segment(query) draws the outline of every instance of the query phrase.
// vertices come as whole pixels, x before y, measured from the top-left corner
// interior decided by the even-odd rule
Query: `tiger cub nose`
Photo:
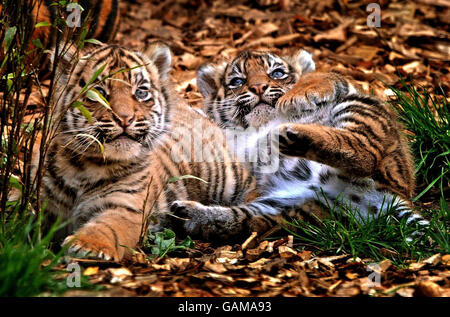
[[[262,95],[268,87],[268,85],[266,84],[252,84],[249,88],[250,91],[258,95]]]
[[[129,126],[134,122],[135,118],[135,114],[129,115],[131,114],[117,114],[119,115],[115,116],[116,122],[123,128],[125,128]]]

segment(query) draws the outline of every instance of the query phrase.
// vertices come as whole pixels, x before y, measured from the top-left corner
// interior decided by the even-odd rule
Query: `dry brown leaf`
[[[401,287],[403,288],[399,288],[396,292],[399,296],[406,297],[413,297],[414,295],[415,289],[411,287]]]
[[[386,259],[382,261],[379,264],[380,270],[381,272],[385,272],[390,268],[392,264],[390,260],[388,259]]]
[[[424,263],[433,266],[437,265],[441,260],[441,254],[438,253],[422,261],[422,263]]]
[[[447,255],[442,256],[441,260],[444,265],[449,266],[450,266],[450,254],[445,254]]]
[[[290,258],[297,255],[297,252],[291,248],[287,246],[279,246],[278,249],[279,253],[282,258]]]
[[[95,266],[96,267],[92,266],[94,267],[89,267],[84,270],[83,275],[88,276],[89,276],[93,275],[98,274],[99,270],[99,267]]]
[[[429,281],[422,281],[424,282],[419,282],[417,286],[417,291],[422,295],[428,297],[437,297],[441,296],[442,292],[442,291],[439,285],[433,282]]]

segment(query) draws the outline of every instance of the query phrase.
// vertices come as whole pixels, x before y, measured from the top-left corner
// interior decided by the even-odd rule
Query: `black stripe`
[[[84,179],[83,182],[88,185],[86,189],[86,193],[93,191],[98,188],[115,183],[131,175],[139,172],[146,168],[147,166],[146,162],[138,162],[140,163],[133,162],[127,167],[129,168],[124,168],[119,171],[113,171],[116,173],[113,177],[101,179],[93,183],[91,183],[89,179]]]
[[[137,210],[131,207],[125,205],[113,203],[114,202],[107,202],[107,203],[100,205],[102,206],[97,206],[89,208],[85,213],[92,214],[103,212],[107,210],[112,210],[120,208],[123,209],[128,212],[137,214],[141,214],[143,210]]]
[[[118,251],[119,243],[117,234],[114,228],[113,228],[108,224],[102,221],[96,221],[96,223],[101,224],[108,228],[111,232],[113,235],[115,248],[117,252]]]
[[[308,161],[300,158],[294,169],[292,172],[292,175],[294,175],[296,179],[297,179],[305,181],[310,179],[312,174],[312,172],[309,166],[309,162]]]
[[[53,180],[54,183],[58,189],[62,192],[68,197],[73,200],[75,200],[77,195],[77,189],[70,186],[66,184],[64,178],[60,177],[58,174],[57,168],[55,164],[55,160],[51,160],[49,163],[47,170],[48,170],[49,174]]]
[[[357,124],[358,126],[357,128],[353,127],[354,128],[345,128],[352,133],[357,134],[363,136],[372,147],[376,149],[381,153],[383,153],[383,147],[380,138],[376,135],[371,127],[364,122],[354,118],[348,118],[343,121],[348,122],[349,122]],[[376,144],[372,141],[374,140],[378,141],[379,145]]]
[[[358,138],[352,135],[352,136],[345,135],[343,134],[342,136],[343,140],[349,144],[351,148],[357,152],[358,152],[358,150],[353,144],[353,140],[357,142],[359,145],[360,149],[366,149],[368,154],[373,158],[373,166],[371,167],[374,171],[376,169],[378,160],[376,155],[367,149],[367,146]],[[338,152],[339,156],[335,158],[338,159],[338,162],[342,160],[342,157],[340,157],[342,153]]]
[[[132,194],[139,193],[148,188],[148,184],[143,181],[148,178],[148,176],[146,172],[141,178],[135,181],[132,181],[132,183],[143,183],[138,187],[133,189],[131,188],[121,188],[113,189],[104,193],[99,196],[99,198],[104,198],[109,195],[113,193],[119,193]],[[131,184],[123,184],[121,185],[128,186],[133,185]]]
[[[89,34],[90,37],[94,37],[97,31],[99,25],[100,13],[102,9],[103,4],[103,0],[96,0],[95,6],[94,7],[91,11],[91,21],[92,21],[90,25]],[[97,39],[103,42],[107,42],[106,40],[99,37]],[[104,28],[106,27],[106,23],[103,27]],[[89,13],[87,9],[86,12],[88,12]]]
[[[48,198],[49,200],[53,201],[69,210],[73,207],[73,198],[71,204],[69,204],[66,200],[62,199],[62,200],[53,194],[54,190],[53,190],[46,184],[45,183],[43,188],[44,192],[44,196]]]
[[[225,181],[227,176],[226,175],[226,165],[224,161],[223,164],[219,164],[222,175],[221,174],[221,179],[222,187],[219,194],[218,199],[217,201],[221,202],[224,201],[223,197],[225,189],[226,183]]]
[[[112,2],[112,7],[102,31],[98,37],[99,41],[107,42],[111,36],[112,31],[113,32],[115,24],[114,23],[116,20],[118,12],[118,0],[111,0]]]
[[[335,124],[347,121],[349,119],[345,118],[339,119],[338,117],[343,114],[347,112],[351,114],[350,118],[354,118],[354,114],[356,114],[366,118],[371,118],[375,122],[379,123],[384,133],[387,134],[391,131],[390,127],[385,123],[389,121],[379,113],[370,109],[362,107],[357,107],[353,105],[341,110],[334,114],[332,120],[336,122]]]

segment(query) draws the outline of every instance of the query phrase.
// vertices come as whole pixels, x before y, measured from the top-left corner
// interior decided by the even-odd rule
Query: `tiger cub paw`
[[[195,201],[174,201],[171,206],[171,209],[173,218],[172,223],[175,231],[184,233],[196,239],[204,239],[210,241],[223,241],[223,239],[227,237],[231,227],[233,226],[233,222],[230,218],[229,208],[220,206],[207,206]]]
[[[172,218],[172,223],[176,231],[180,230],[184,231],[188,235],[199,236],[207,226],[209,221],[208,220],[206,206],[198,202],[194,201],[181,201],[177,200],[179,201],[174,201],[171,205]]]
[[[327,73],[315,72],[313,73],[309,73],[301,77],[297,83],[287,92],[281,97],[278,100],[275,107],[280,112],[289,115],[302,115],[310,113],[320,107],[321,105],[333,102],[336,97],[336,88],[342,85],[346,85],[345,81],[341,80],[335,73]]]
[[[310,137],[302,132],[300,124],[295,124],[287,123],[282,125],[278,127],[278,132],[279,136],[278,143],[280,153],[290,156],[301,157],[305,155],[307,151],[311,148],[312,141]]]
[[[86,231],[82,228],[73,235],[67,236],[62,244],[62,246],[70,245],[67,252],[71,256],[81,258],[86,258],[108,260],[112,260],[119,261],[121,257],[119,255],[112,241],[110,241],[100,234],[94,230]]]
[[[285,94],[278,99],[275,105],[276,110],[280,113],[284,114],[290,117],[291,116],[299,115],[303,112],[308,111],[305,109],[312,109],[313,105],[310,104],[306,96],[298,94],[294,91],[290,90]]]

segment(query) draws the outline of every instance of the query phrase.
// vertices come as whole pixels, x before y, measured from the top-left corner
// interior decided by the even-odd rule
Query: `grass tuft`
[[[339,254],[350,254],[354,257],[367,258],[378,260],[388,258],[397,264],[403,264],[408,260],[414,259],[418,260],[439,252],[450,253],[448,228],[450,224],[449,210],[437,212],[432,216],[430,227],[426,229],[406,224],[406,219],[399,220],[394,217],[396,210],[396,206],[389,206],[385,214],[365,220],[360,220],[359,212],[337,205],[330,209],[330,217],[325,219],[317,219],[316,223],[308,222],[301,219],[296,219],[289,222],[286,230],[294,235],[297,243],[302,246],[314,247],[320,252]],[[409,242],[405,240],[418,230],[424,234],[418,237]]]
[[[409,85],[401,78],[402,89],[407,93],[393,87],[390,87],[396,96],[392,103],[399,116],[400,120],[408,131],[407,136],[409,140],[412,151],[416,159],[416,169],[415,171],[420,192],[414,200],[417,200],[427,193],[434,194],[440,194],[444,197],[449,194],[450,174],[450,113],[449,103],[446,98],[440,98],[432,97],[428,91],[424,88],[421,94],[413,84]]]
[[[61,227],[56,223],[52,226],[45,235],[41,235],[42,212],[38,216],[31,213],[24,213],[12,212],[8,218],[0,234],[0,296],[33,296],[45,291],[53,292],[65,288],[58,277],[61,273],[54,269],[59,262],[65,249],[61,251],[55,255],[50,249],[50,244],[55,231]]]

